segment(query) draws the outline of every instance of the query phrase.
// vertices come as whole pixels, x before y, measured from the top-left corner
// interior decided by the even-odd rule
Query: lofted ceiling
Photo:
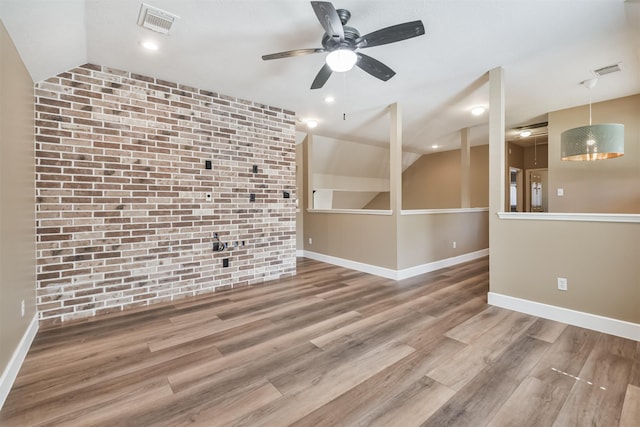
[[[487,71],[497,66],[504,66],[506,79],[506,118],[509,128],[545,121],[547,112],[588,103],[588,92],[578,83],[593,76],[592,70],[619,62],[623,71],[602,77],[591,95],[594,102],[640,93],[640,3],[636,0],[383,0],[334,0],[333,6],[351,11],[350,24],[363,34],[406,21],[423,20],[427,35],[387,45],[366,49],[366,53],[391,67],[398,74],[385,83],[356,68],[346,73],[334,73],[322,89],[310,90],[311,83],[324,62],[325,53],[263,62],[261,55],[293,49],[320,47],[323,30],[307,0],[148,0],[148,4],[180,16],[168,36],[137,26],[140,0],[0,0],[0,16],[17,46],[35,82],[88,62],[169,80],[295,111],[300,121],[311,118],[320,121],[313,133],[329,137],[382,145],[388,142],[389,127],[386,106],[397,101],[402,108],[404,144],[408,150],[427,154],[435,143],[443,150],[459,146],[459,129],[471,127],[472,144],[486,143],[488,114],[473,117],[469,110],[476,105],[488,106]],[[141,48],[141,42],[150,39],[160,45],[154,53]],[[337,99],[330,105],[323,100],[328,94]]]

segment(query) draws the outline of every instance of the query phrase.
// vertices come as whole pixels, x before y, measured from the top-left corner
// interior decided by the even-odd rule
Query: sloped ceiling
[[[353,14],[349,24],[364,34],[397,23],[419,19],[423,20],[427,35],[393,44],[367,49],[366,53],[393,68],[398,75],[384,83],[357,69],[332,76],[322,90],[310,91],[310,84],[323,63],[325,53],[264,62],[260,55],[298,48],[319,47],[323,31],[307,0],[149,0],[150,4],[180,16],[170,36],[164,36],[137,26],[140,0],[0,0],[0,14],[36,82],[87,61],[294,110],[300,119],[315,118],[321,123],[314,133],[329,137],[384,145],[388,139],[387,105],[399,101],[403,115],[404,144],[413,152],[430,152],[433,143],[449,149],[459,144],[459,128],[475,127],[473,144],[484,141],[487,116],[473,117],[468,113],[474,105],[489,105],[484,73],[497,66],[505,67],[507,125],[516,126],[543,120],[547,112],[588,103],[588,93],[578,82],[592,77],[591,70],[622,61],[623,72],[603,77],[592,94],[594,102],[640,93],[640,2],[617,0],[399,0],[335,0],[334,7],[347,9]],[[139,42],[153,38],[161,47],[156,53],[143,50]],[[323,100],[330,93],[337,101],[329,106]]]

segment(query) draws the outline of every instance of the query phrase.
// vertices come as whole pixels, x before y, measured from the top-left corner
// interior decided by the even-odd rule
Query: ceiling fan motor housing
[[[347,48],[355,50],[356,46],[356,40],[361,36],[358,30],[352,27],[345,26],[343,27],[344,35],[344,40],[339,40],[336,38],[330,37],[328,34],[324,33],[321,43],[324,49],[328,51],[332,51],[339,48]]]

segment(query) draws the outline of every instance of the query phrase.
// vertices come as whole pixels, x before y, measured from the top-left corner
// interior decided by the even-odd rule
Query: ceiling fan
[[[361,53],[357,50],[396,42],[426,34],[422,21],[418,20],[387,27],[361,36],[357,29],[346,25],[352,15],[348,10],[342,9],[336,10],[331,2],[311,1],[312,8],[325,31],[321,43],[323,48],[313,48],[292,50],[262,56],[263,61],[304,55],[323,52],[329,52],[326,59],[326,64],[322,67],[311,85],[311,89],[318,89],[324,86],[333,71],[340,72],[347,71],[355,65],[371,75],[386,82],[396,74],[393,70],[381,62],[371,57]]]

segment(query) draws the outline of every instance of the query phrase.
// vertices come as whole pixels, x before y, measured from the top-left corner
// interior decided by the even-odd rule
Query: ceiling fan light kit
[[[329,53],[326,57],[326,62],[333,72],[345,72],[351,70],[356,63],[358,58],[354,51],[346,48],[340,48]]]
[[[374,77],[386,82],[396,74],[392,69],[379,61],[358,51],[357,50],[397,42],[425,34],[423,23],[419,20],[400,24],[384,28],[362,36],[357,29],[346,25],[352,15],[348,10],[342,9],[336,10],[331,2],[312,1],[311,5],[320,23],[325,31],[321,41],[322,48],[297,49],[262,56],[262,60],[271,60],[324,52],[328,52],[325,65],[321,68],[311,85],[311,89],[317,89],[322,88],[333,72],[345,72],[351,69],[355,65]]]

